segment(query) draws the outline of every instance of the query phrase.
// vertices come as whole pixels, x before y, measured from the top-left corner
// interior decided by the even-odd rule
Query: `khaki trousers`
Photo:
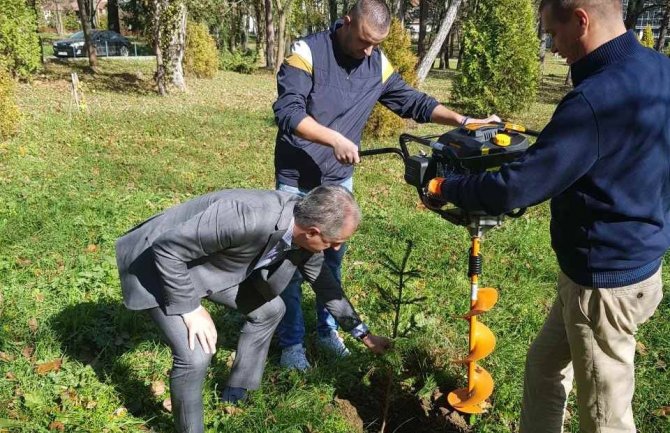
[[[651,317],[662,299],[661,269],[652,276],[640,283],[618,288],[600,289],[578,285],[561,272],[558,279],[558,295],[540,333],[530,347],[526,362],[523,399],[520,428],[520,433],[562,433],[567,397],[572,387],[573,378],[576,383],[580,433],[636,433],[631,403],[634,391],[634,360],[636,344],[634,336],[639,326]]]

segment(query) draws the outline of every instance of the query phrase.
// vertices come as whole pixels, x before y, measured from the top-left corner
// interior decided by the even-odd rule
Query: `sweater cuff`
[[[361,322],[360,324],[353,328],[350,332],[352,336],[358,339],[359,339],[364,335],[369,332],[369,328],[368,327],[365,323]]]
[[[294,114],[290,117],[289,122],[290,133],[293,134],[300,122],[308,116],[306,112],[299,112]]]

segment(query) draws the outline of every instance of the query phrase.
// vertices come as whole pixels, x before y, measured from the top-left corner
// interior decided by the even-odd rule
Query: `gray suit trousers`
[[[257,389],[260,384],[272,336],[285,311],[285,305],[279,296],[268,302],[255,290],[245,287],[243,282],[241,286],[234,286],[216,293],[206,298],[211,301],[239,311],[246,315],[246,322],[242,328],[238,343],[236,356],[227,385],[249,389]],[[203,386],[206,373],[212,355],[205,353],[196,338],[195,350],[191,351],[188,345],[187,329],[180,315],[168,315],[159,307],[148,310],[151,317],[160,329],[172,350],[173,358],[173,366],[170,378],[170,389],[173,413],[178,433],[204,433],[203,408]]]

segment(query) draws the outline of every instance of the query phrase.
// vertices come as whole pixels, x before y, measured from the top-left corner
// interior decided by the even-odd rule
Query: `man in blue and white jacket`
[[[383,0],[358,0],[348,13],[329,30],[307,36],[293,44],[291,53],[281,67],[278,76],[278,98],[273,107],[278,127],[275,154],[275,171],[278,190],[302,194],[321,184],[339,184],[352,191],[353,164],[360,162],[358,152],[363,129],[377,101],[404,118],[411,118],[420,123],[431,122],[456,126],[475,121],[499,120],[496,115],[488,119],[469,119],[441,105],[433,98],[410,87],[395,70],[378,46],[389,34],[391,15]],[[304,351],[303,342],[305,331],[301,307],[301,276],[297,274],[282,295],[287,311],[278,328],[279,343],[282,348],[281,365],[304,370],[309,367]],[[318,342],[339,355],[347,355],[348,351],[336,331],[336,323],[322,306],[317,305],[317,324]],[[346,248],[342,246],[339,251],[326,250],[326,262],[341,279],[341,262]]]
[[[430,182],[428,188],[431,194],[468,210],[483,210],[495,215],[551,199],[551,238],[561,272],[558,278],[558,295],[546,321],[528,353],[520,428],[521,433],[561,433],[567,397],[576,380],[580,432],[636,433],[631,403],[634,391],[635,331],[654,313],[662,298],[661,263],[670,242],[670,58],[642,46],[632,32],[625,31],[620,0],[541,0],[540,11],[548,33],[552,36],[555,51],[567,59],[575,88],[563,98],[535,145],[521,158],[498,171],[469,176],[453,174]]]

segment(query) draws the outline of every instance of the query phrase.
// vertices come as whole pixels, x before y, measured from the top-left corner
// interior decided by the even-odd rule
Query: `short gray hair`
[[[375,30],[384,32],[389,29],[391,21],[391,14],[387,4],[382,0],[357,0],[356,2],[349,11],[348,14],[352,19],[363,19],[367,24],[372,26]]]
[[[622,0],[541,0],[539,7],[540,12],[547,7],[551,8],[551,16],[561,22],[567,21],[571,12],[577,8],[587,8],[603,17],[613,17],[618,16],[622,18]]]
[[[341,186],[331,185],[326,186],[320,186],[312,190],[303,198],[297,203],[294,209],[294,215],[295,223],[303,227],[316,227],[320,229],[324,236],[335,239],[340,235],[347,217],[353,217],[356,223],[360,223],[361,215],[360,210],[352,194],[345,188]]]

